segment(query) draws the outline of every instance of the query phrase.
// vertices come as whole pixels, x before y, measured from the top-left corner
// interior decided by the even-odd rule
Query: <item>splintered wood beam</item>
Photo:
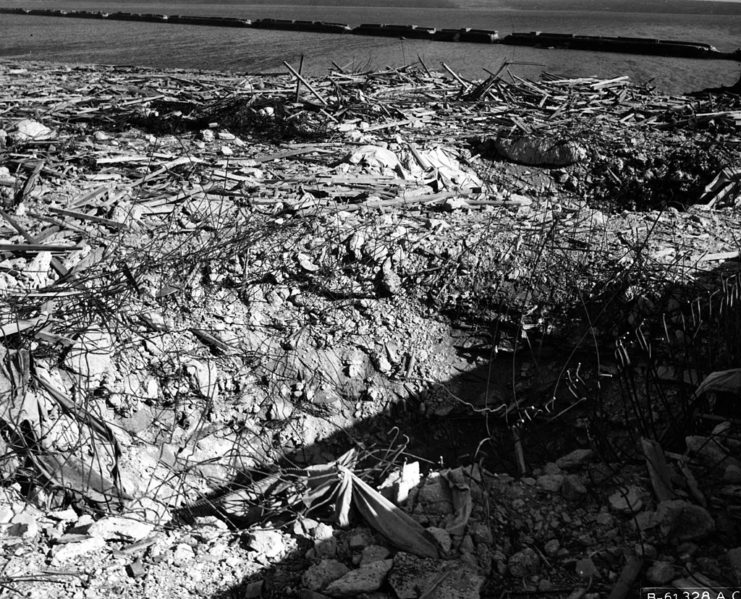
[[[329,105],[327,101],[321,96],[311,84],[286,61],[283,61],[284,66],[289,70],[294,77],[309,89],[310,92],[325,106]]]

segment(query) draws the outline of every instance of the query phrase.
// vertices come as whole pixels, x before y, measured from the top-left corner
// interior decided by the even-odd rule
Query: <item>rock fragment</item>
[[[335,597],[355,597],[362,593],[370,593],[378,590],[383,584],[386,579],[387,574],[393,565],[393,560],[379,560],[366,564],[355,570],[351,570],[346,574],[328,585],[324,592],[329,595]]]
[[[715,529],[715,522],[707,510],[702,507],[683,500],[669,500],[659,503],[655,518],[663,535],[667,538],[680,541],[688,541],[703,538]]]
[[[735,579],[735,583],[741,585],[741,546],[731,549],[729,549],[726,554],[730,567],[730,573]]]
[[[103,550],[106,546],[106,542],[100,537],[90,537],[79,542],[67,543],[60,545],[56,545],[52,550],[52,564],[58,564],[63,563],[87,554]]]
[[[663,561],[655,561],[646,572],[647,581],[651,584],[656,585],[665,585],[670,582],[675,578],[676,574],[675,568],[673,567],[671,563]]]
[[[253,551],[269,559],[277,557],[284,552],[285,546],[281,532],[269,530],[255,530],[250,533],[247,542],[249,548]]]
[[[581,145],[570,140],[558,139],[548,137],[523,136],[519,137],[500,137],[494,141],[494,148],[502,156],[508,160],[522,164],[534,166],[567,166],[585,160],[588,154],[586,149]]]
[[[319,591],[329,584],[339,579],[349,572],[349,568],[345,565],[337,560],[331,559],[326,559],[309,567],[302,576],[301,581],[304,586],[313,591]]]
[[[539,573],[541,565],[541,560],[538,554],[533,549],[528,547],[510,556],[507,563],[509,572],[512,576],[519,577],[525,577],[534,575]]]
[[[29,119],[23,119],[17,123],[14,135],[15,139],[19,141],[36,141],[48,139],[53,137],[53,131],[41,123],[37,121]]]
[[[564,481],[564,476],[559,474],[546,474],[538,477],[537,482],[538,487],[548,492],[555,493],[559,491]]]
[[[106,540],[121,539],[125,539],[133,541],[137,541],[142,539],[151,533],[154,528],[153,524],[143,522],[134,518],[119,516],[103,517],[91,525],[87,532],[91,536],[101,537]]]
[[[556,465],[563,470],[568,470],[580,467],[591,458],[594,452],[590,449],[577,449],[561,457],[556,460]]]
[[[631,485],[630,487],[620,489],[612,494],[609,498],[610,507],[617,512],[625,514],[632,514],[640,511],[643,506],[643,501],[641,497],[642,492],[640,488]]]
[[[370,545],[362,549],[360,560],[361,567],[374,561],[383,560],[387,559],[391,552],[388,548],[380,545]]]

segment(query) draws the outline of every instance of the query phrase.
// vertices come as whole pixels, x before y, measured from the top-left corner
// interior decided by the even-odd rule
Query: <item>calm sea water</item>
[[[0,15],[0,56],[19,59],[120,64],[224,70],[243,72],[283,71],[282,61],[296,62],[305,55],[304,69],[313,74],[324,74],[334,63],[357,70],[403,65],[421,59],[432,69],[444,62],[467,77],[479,78],[509,62],[511,71],[523,77],[536,77],[544,71],[566,76],[612,77],[626,74],[638,82],[650,82],[663,92],[676,93],[735,83],[741,74],[741,63],[510,47],[271,31],[5,15]],[[707,42],[727,52],[741,45],[741,2],[719,2],[696,0],[654,0],[647,2],[613,0],[285,0],[291,4],[276,5],[267,0],[204,2],[200,0],[149,1],[135,0],[0,0],[0,6],[223,16],[291,18],[334,21],[356,25],[363,22],[497,29],[502,35],[515,31],[537,30],[598,35],[625,35]]]

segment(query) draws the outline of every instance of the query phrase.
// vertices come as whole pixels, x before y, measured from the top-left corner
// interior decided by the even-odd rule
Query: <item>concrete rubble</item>
[[[732,166],[739,161],[737,98],[662,97],[624,81],[495,78],[473,83],[417,67],[364,74],[339,71],[298,86],[292,76],[246,76],[115,67],[0,63],[0,290],[5,301],[0,318],[0,528],[2,585],[32,598],[212,596],[399,599],[469,599],[504,592],[595,598],[647,584],[681,586],[691,573],[708,587],[741,583],[741,433],[738,429],[737,340],[739,205]]]

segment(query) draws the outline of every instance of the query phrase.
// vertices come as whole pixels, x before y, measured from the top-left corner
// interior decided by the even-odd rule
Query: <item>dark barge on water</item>
[[[612,52],[688,58],[741,60],[741,49],[727,53],[719,52],[715,47],[703,43],[645,38],[596,36],[538,32],[514,33],[500,39],[497,31],[471,28],[449,29],[409,25],[363,24],[353,28],[347,24],[304,20],[260,19],[254,20],[231,17],[218,17],[183,15],[168,15],[144,13],[110,13],[91,11],[9,8],[0,8],[0,14],[10,14],[148,22],[188,25],[229,27],[357,35],[449,42],[516,45],[540,48],[557,48],[603,52]]]
[[[514,33],[504,38],[503,43],[509,45],[519,45],[543,48],[557,48],[583,50],[603,52],[614,52],[688,58],[722,58],[727,57],[714,47],[703,43],[630,37],[614,37],[535,32]]]
[[[498,31],[480,29],[466,28],[461,29],[444,29],[436,30],[433,36],[433,40],[438,41],[469,43],[486,43],[484,44],[497,43],[499,40]]]
[[[410,25],[366,24],[362,24],[352,30],[352,34],[379,37],[405,38],[414,39],[425,39],[432,40],[436,30],[430,27],[422,27]]]
[[[286,20],[265,18],[257,20],[253,22],[253,27],[257,28],[278,30],[297,31],[315,32],[322,33],[336,33],[340,34],[349,33],[353,30],[346,24],[319,21],[297,20]]]

